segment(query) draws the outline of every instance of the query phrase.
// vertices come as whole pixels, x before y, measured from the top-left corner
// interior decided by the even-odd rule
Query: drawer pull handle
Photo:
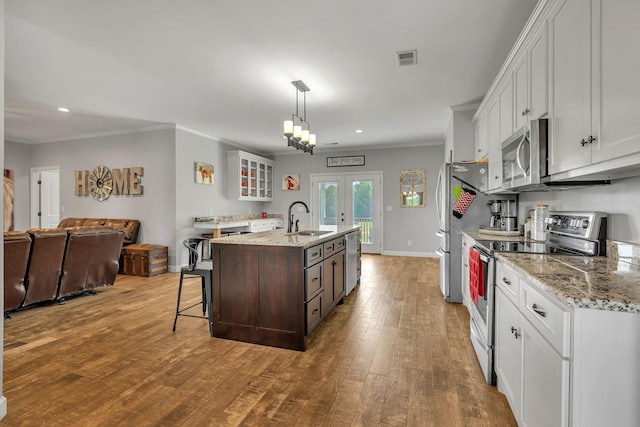
[[[537,304],[534,303],[532,306],[533,311],[542,317],[546,317],[547,313],[543,310],[538,307]]]
[[[314,252],[312,255],[312,257],[318,256],[320,254],[318,252]]]
[[[316,277],[312,279],[312,282],[314,282],[318,280],[320,278]]]
[[[317,308],[313,310],[312,313],[313,314],[315,314],[320,310]]]
[[[502,282],[508,286],[511,286],[511,281],[506,278],[503,277]]]

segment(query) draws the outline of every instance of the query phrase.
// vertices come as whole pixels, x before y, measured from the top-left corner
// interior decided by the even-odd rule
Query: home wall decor
[[[400,175],[400,207],[425,207],[426,169],[412,169],[410,170],[401,170]]]
[[[327,167],[335,167],[356,166],[365,166],[365,155],[359,155],[357,156],[347,156],[331,157],[327,157]]]
[[[14,231],[14,171],[11,169],[4,169],[4,231]]]
[[[285,190],[300,190],[300,178],[299,174],[290,174],[286,175],[282,175],[282,189]]]
[[[207,184],[212,185],[214,182],[214,165],[200,162],[195,162],[195,182],[199,184]]]
[[[142,195],[144,187],[141,183],[141,178],[144,173],[144,167],[134,167],[119,169],[110,169],[102,164],[93,168],[90,174],[88,170],[78,170],[74,172],[75,176],[74,194],[77,196],[91,196],[96,200],[101,202],[106,200],[112,195]]]

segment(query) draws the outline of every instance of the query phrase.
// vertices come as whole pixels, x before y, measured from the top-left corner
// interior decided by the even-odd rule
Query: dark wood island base
[[[305,238],[285,233],[281,230],[256,234],[256,236],[236,236],[214,239],[212,245],[214,268],[213,293],[214,304],[213,337],[222,338],[301,351],[305,351],[307,338],[322,320],[335,306],[343,301],[345,294],[345,234],[359,229],[349,228],[341,231],[328,233],[324,238]],[[261,238],[266,242],[262,245]]]

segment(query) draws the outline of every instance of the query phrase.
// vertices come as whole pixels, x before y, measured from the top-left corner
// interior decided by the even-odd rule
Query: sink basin
[[[328,230],[305,230],[294,233],[303,236],[318,236],[323,235],[332,232]]]

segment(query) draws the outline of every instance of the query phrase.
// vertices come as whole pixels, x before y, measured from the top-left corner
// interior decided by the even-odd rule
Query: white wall
[[[170,264],[179,266],[188,264],[187,255],[182,244],[183,240],[188,237],[197,237],[208,230],[196,229],[192,227],[193,218],[197,216],[255,214],[263,211],[263,203],[255,202],[239,201],[231,195],[227,195],[227,165],[226,152],[237,150],[235,147],[192,133],[177,128],[176,133],[175,156],[176,186],[176,222],[175,226],[176,234],[175,246],[177,250],[177,264]],[[195,184],[194,165],[195,161],[214,164],[214,185]]]
[[[549,205],[551,211],[602,211],[609,214],[608,227],[608,238],[615,240],[636,243],[640,243],[640,199],[639,195],[640,177],[636,177],[617,181],[610,185],[584,188],[564,191],[537,193],[521,193],[519,200],[520,209],[519,222],[523,221],[528,210],[533,208],[536,203],[545,203]]]
[[[4,149],[5,161],[5,168],[14,170],[14,230],[25,230],[30,228],[30,151],[30,145],[5,141]]]
[[[288,205],[297,199],[309,204],[311,198],[310,175],[316,173],[336,173],[379,171],[383,171],[383,253],[402,253],[434,256],[438,243],[435,233],[438,227],[438,223],[434,197],[438,171],[443,160],[443,145],[408,148],[350,151],[349,152],[317,153],[312,156],[292,150],[292,154],[276,155],[274,201],[265,205],[267,212],[282,213],[286,219]],[[426,168],[427,179],[426,208],[400,208],[399,181],[400,170]],[[360,155],[365,154],[365,166],[326,168],[326,157],[331,156]],[[289,191],[281,190],[280,181],[285,174],[300,174],[301,184],[301,191]],[[296,212],[296,217],[301,219],[301,224],[309,224],[304,215]],[[391,206],[392,210],[387,213],[386,206]],[[408,246],[408,240],[412,240],[412,247]]]
[[[176,214],[175,183],[175,129],[158,130],[35,145],[31,146],[30,167],[60,166],[60,178],[61,218],[75,217],[131,218],[140,220],[141,224],[138,242],[165,245],[169,247],[169,261],[170,265],[175,255],[175,218]],[[74,195],[74,170],[90,170],[99,165],[104,165],[112,169],[142,166],[145,170],[141,181],[144,188],[144,195],[113,196],[100,203],[90,197],[80,197]]]

